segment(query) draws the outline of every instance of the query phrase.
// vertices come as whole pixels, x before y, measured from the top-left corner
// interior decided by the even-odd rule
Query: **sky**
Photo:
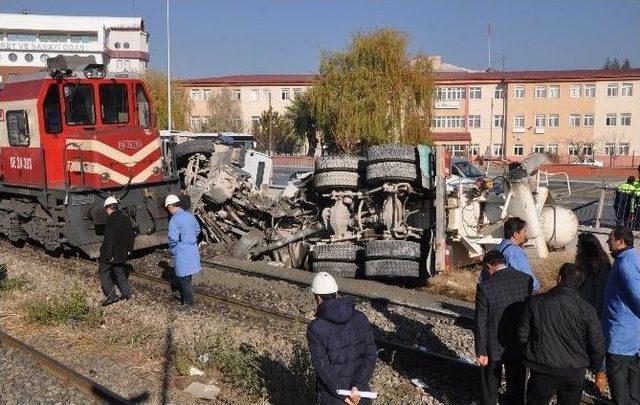
[[[563,1],[399,0],[376,1],[352,0],[285,1],[278,0],[170,0],[171,63],[173,76],[191,78],[239,74],[316,73],[321,52],[345,49],[353,32],[388,27],[405,32],[409,37],[409,51],[413,53],[440,54],[446,62],[474,69],[486,69],[488,65],[488,45],[487,24],[491,24],[492,66],[502,70],[504,56],[505,70],[595,69],[601,67],[607,57],[629,58],[634,67],[640,67],[640,0],[623,1],[569,0]],[[25,9],[34,14],[142,16],[150,35],[151,68],[166,71],[166,0],[0,0],[0,12],[20,12]]]

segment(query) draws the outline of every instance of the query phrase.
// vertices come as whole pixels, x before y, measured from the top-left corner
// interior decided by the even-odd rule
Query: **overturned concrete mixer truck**
[[[394,145],[370,146],[365,157],[347,156],[324,156],[316,159],[314,170],[292,181],[280,192],[256,186],[251,174],[242,168],[257,166],[250,163],[257,152],[215,142],[206,143],[200,140],[184,142],[176,148],[178,167],[186,193],[190,196],[192,209],[203,225],[203,238],[206,243],[224,248],[237,258],[256,260],[313,271],[326,271],[341,277],[426,277],[435,275],[448,266],[460,266],[478,261],[486,250],[500,242],[503,221],[510,216],[520,216],[529,223],[530,242],[540,257],[546,257],[549,247],[562,248],[575,237],[578,222],[572,211],[557,204],[547,189],[532,181],[546,157],[535,153],[519,162],[508,164],[496,179],[449,184],[450,155],[441,147]]]

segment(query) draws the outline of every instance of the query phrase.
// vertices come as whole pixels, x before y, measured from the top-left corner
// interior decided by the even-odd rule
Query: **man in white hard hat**
[[[100,249],[99,264],[99,276],[105,299],[102,303],[103,307],[117,302],[120,299],[128,299],[132,296],[126,273],[126,264],[128,257],[133,250],[135,238],[135,233],[130,218],[119,209],[119,202],[114,196],[108,196],[104,202],[104,208],[109,217],[104,228],[104,238]],[[120,291],[120,297],[118,297],[114,284],[114,280]]]
[[[311,287],[317,304],[316,317],[307,328],[307,339],[312,361],[317,376],[316,403],[322,405],[369,404],[370,400],[360,398],[359,391],[368,390],[368,385],[374,371],[377,359],[377,350],[369,321],[363,313],[355,309],[355,305],[352,299],[339,297],[337,283],[329,273],[321,272],[314,276]],[[336,390],[351,390],[351,395],[345,397],[338,394]]]
[[[193,306],[195,303],[191,284],[192,276],[200,272],[201,267],[198,246],[198,239],[201,229],[199,224],[194,215],[180,207],[180,200],[175,194],[169,194],[165,200],[165,207],[171,215],[168,232],[168,244],[173,256],[175,272],[178,286],[180,292],[182,304],[186,306]]]

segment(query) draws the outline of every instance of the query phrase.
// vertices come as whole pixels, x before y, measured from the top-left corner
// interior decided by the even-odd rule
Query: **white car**
[[[582,161],[573,162],[572,164],[575,165],[584,165],[596,167],[604,167],[604,162],[592,159],[586,159]]]

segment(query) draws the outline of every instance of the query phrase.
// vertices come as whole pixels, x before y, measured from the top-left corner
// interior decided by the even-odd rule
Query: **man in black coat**
[[[476,310],[475,347],[478,363],[481,367],[481,386],[482,402],[486,405],[496,405],[498,397],[498,389],[501,383],[503,365],[506,373],[507,403],[513,405],[523,404],[526,379],[526,369],[522,363],[521,346],[517,339],[515,328],[521,316],[525,301],[533,290],[533,280],[531,276],[507,266],[503,255],[498,250],[485,253],[483,264],[489,276],[486,280],[478,284],[476,295]]]
[[[577,289],[584,279],[584,272],[578,265],[566,263],[560,269],[557,286],[545,293],[531,298],[528,302],[518,328],[518,336],[521,343],[526,344],[525,364],[530,370],[530,377],[527,389],[528,405],[548,404],[552,396],[557,394],[557,405],[578,405],[581,398],[586,367],[598,370],[604,358],[605,350],[602,328],[594,308],[588,303],[580,298]]]
[[[110,196],[105,200],[104,205],[108,218],[104,230],[104,235],[103,242],[100,249],[99,264],[99,276],[105,299],[102,303],[103,307],[117,302],[120,299],[128,299],[132,296],[127,278],[125,266],[129,255],[133,249],[135,239],[135,235],[130,218],[118,209],[118,202],[116,198]],[[121,297],[119,298],[116,292],[114,284],[114,280],[120,291]]]
[[[312,362],[317,376],[316,391],[316,403],[323,405],[370,404],[369,400],[360,398],[359,391],[368,390],[368,384],[374,371],[377,359],[377,350],[369,321],[363,313],[355,309],[354,302],[350,299],[337,297],[338,287],[333,277],[324,271],[315,275],[311,288],[318,305],[316,317],[307,328],[307,338]],[[337,394],[338,389],[351,390],[351,395],[346,397]]]

